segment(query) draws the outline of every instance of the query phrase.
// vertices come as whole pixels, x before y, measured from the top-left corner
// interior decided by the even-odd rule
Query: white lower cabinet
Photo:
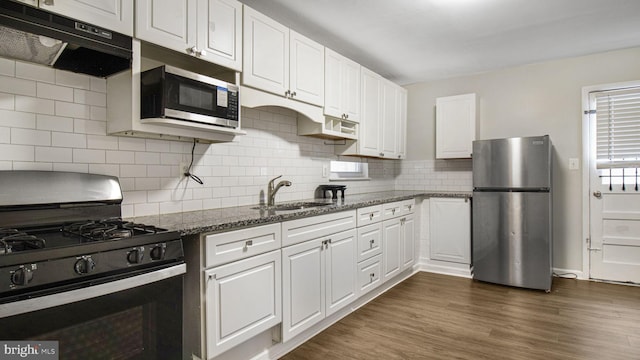
[[[385,204],[384,211],[385,218],[396,216],[382,222],[383,236],[383,282],[388,280],[411,266],[415,263],[415,223],[413,209],[415,206],[415,200],[411,199],[398,203]]]
[[[456,263],[467,264],[471,263],[471,217],[470,203],[468,199],[458,198],[431,198],[429,205],[430,253],[430,259]]]
[[[206,287],[205,294],[205,325],[206,331],[207,359],[211,359],[219,354],[280,323],[282,318],[281,309],[281,255],[280,250],[270,252],[204,271]]]
[[[357,284],[357,293],[359,297],[374,289],[382,283],[381,272],[382,274],[382,255],[380,254],[358,263]]]
[[[350,303],[356,298],[356,230],[351,230],[324,236],[286,247],[282,249],[283,263],[283,342],[287,341]]]

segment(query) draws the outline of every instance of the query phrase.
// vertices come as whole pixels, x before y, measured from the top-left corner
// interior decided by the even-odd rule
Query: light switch
[[[580,167],[579,159],[577,158],[570,158],[569,161],[569,169],[572,170],[578,170]]]

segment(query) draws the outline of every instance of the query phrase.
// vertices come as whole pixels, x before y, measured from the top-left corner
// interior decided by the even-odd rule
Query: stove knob
[[[150,254],[152,260],[160,260],[164,259],[166,251],[166,245],[162,244],[163,245],[159,245],[152,248]]]
[[[33,273],[31,269],[22,267],[16,270],[15,270],[11,276],[11,280],[12,284],[17,285],[25,286],[26,285],[31,281],[33,277]]]
[[[142,248],[134,248],[134,249],[130,251],[127,255],[127,260],[129,264],[141,264],[144,258],[144,249]]]
[[[81,275],[90,273],[91,272],[95,269],[95,264],[94,260],[90,257],[84,257],[76,261],[76,262],[74,266],[75,272]]]

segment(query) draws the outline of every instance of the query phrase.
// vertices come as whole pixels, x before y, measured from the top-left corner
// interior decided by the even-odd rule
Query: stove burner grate
[[[45,248],[46,244],[45,240],[34,235],[30,235],[24,232],[14,229],[0,228],[0,255],[12,253],[12,252]]]
[[[95,221],[88,221],[70,224],[63,228],[63,232],[67,234],[72,234],[82,236],[85,240],[90,241],[110,240],[117,239],[129,238],[139,233],[155,233],[159,230],[156,227],[142,224],[136,224],[132,222],[126,222],[119,218],[111,218]]]

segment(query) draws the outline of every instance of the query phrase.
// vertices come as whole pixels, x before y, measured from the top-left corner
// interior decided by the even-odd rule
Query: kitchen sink
[[[288,203],[278,204],[271,206],[261,205],[263,206],[253,207],[253,209],[256,209],[282,211],[300,210],[331,205],[333,203],[321,202],[297,202],[295,203]]]

